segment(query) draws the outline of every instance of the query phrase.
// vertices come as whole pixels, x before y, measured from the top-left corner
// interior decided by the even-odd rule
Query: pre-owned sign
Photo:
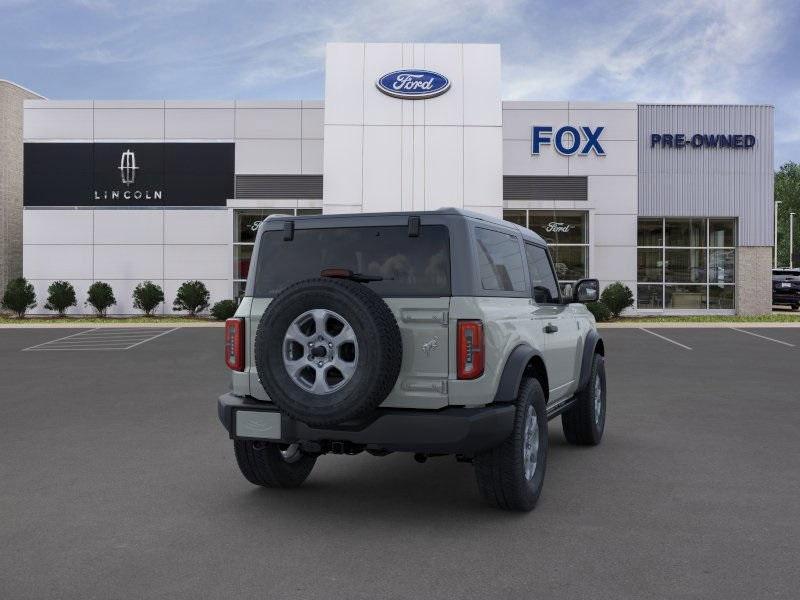
[[[752,148],[756,142],[756,137],[751,134],[712,134],[698,133],[691,135],[680,133],[651,133],[650,138],[650,147],[672,148],[679,149],[688,147],[693,148]]]

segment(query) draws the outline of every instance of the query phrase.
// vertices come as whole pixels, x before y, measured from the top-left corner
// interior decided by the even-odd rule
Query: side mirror
[[[582,279],[575,284],[574,291],[572,298],[573,302],[581,303],[596,302],[599,298],[599,281],[596,279]]]

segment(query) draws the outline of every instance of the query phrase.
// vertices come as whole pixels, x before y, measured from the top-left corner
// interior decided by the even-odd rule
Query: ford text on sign
[[[448,78],[439,73],[427,70],[409,69],[396,71],[382,75],[376,82],[376,87],[385,94],[402,99],[424,99],[436,97],[446,92],[450,86]]]
[[[552,144],[558,153],[567,156],[578,154],[585,156],[592,152],[599,156],[604,156],[605,152],[600,142],[600,137],[604,129],[603,125],[595,128],[587,126],[562,126],[553,135],[553,127],[534,125],[532,129],[532,146],[531,151],[534,156],[540,154],[541,146]]]

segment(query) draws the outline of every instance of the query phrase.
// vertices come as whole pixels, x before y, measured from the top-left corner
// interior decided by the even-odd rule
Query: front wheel
[[[234,447],[236,459],[241,472],[247,480],[254,484],[266,487],[283,488],[297,487],[303,483],[309,475],[316,461],[316,456],[304,454],[296,444],[290,445],[240,440],[234,440]]]
[[[544,393],[538,380],[529,377],[522,382],[517,399],[514,426],[511,435],[502,445],[474,457],[474,464],[479,489],[482,496],[488,503],[505,510],[530,511],[535,507],[543,485],[548,451],[548,431]]]
[[[796,311],[799,309],[800,309],[800,304],[792,304],[791,306],[791,310]]]
[[[604,357],[594,353],[588,385],[578,393],[578,400],[569,410],[562,414],[562,425],[565,437],[569,443],[577,445],[599,445],[603,435],[606,415],[606,379]]]

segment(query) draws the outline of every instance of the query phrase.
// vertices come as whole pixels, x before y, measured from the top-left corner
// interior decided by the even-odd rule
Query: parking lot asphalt
[[[481,504],[471,467],[447,457],[416,464],[408,454],[374,457],[323,456],[304,487],[294,491],[266,490],[252,486],[237,472],[231,443],[216,417],[216,397],[228,389],[220,329],[179,329],[123,351],[21,351],[72,334],[75,330],[2,330],[0,338],[0,598],[367,598],[726,598],[797,598],[800,546],[800,329],[654,329],[663,338],[638,329],[603,330],[607,353],[609,403],[605,439],[596,449],[567,446],[558,419],[550,423],[551,450],[543,494],[532,514],[508,514]]]

